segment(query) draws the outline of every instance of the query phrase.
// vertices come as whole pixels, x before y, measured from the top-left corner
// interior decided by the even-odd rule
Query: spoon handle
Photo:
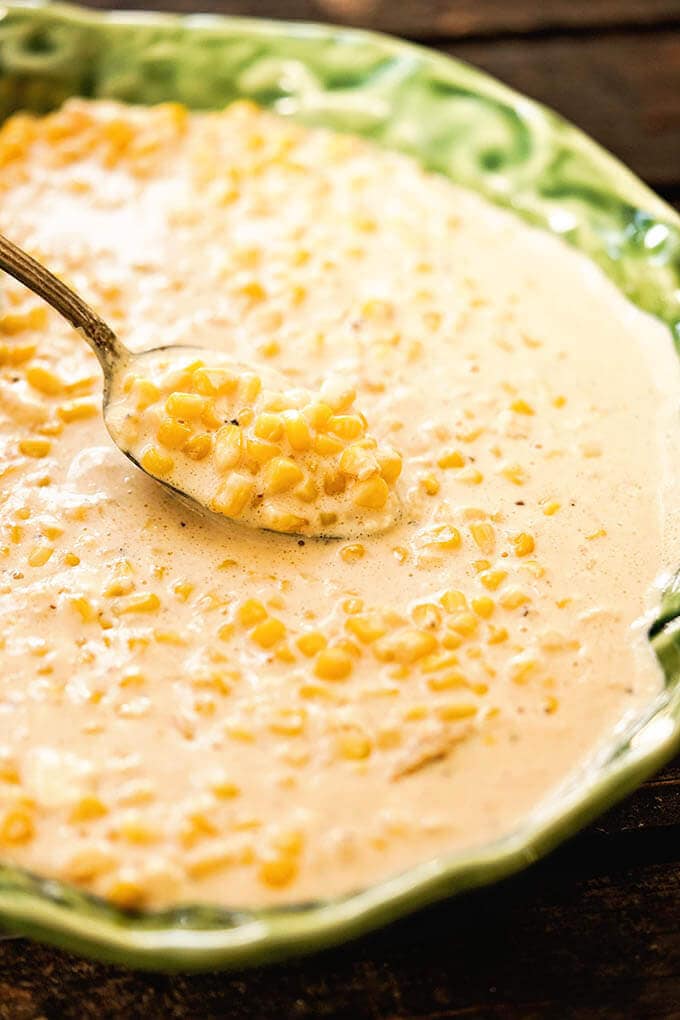
[[[0,268],[12,276],[42,298],[83,334],[99,359],[105,371],[109,371],[115,361],[127,353],[125,348],[107,324],[97,316],[77,294],[40,263],[0,233]]]

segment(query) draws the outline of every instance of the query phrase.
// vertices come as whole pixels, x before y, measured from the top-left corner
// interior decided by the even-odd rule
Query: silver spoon
[[[391,447],[378,444],[365,430],[365,418],[352,411],[353,393],[328,383],[317,393],[291,389],[286,378],[271,370],[255,369],[213,351],[187,346],[165,346],[134,353],[125,346],[106,323],[73,290],[22,249],[0,234],[0,267],[42,298],[79,331],[97,356],[103,371],[103,417],[112,440],[135,465],[180,497],[187,497],[198,509],[209,510],[256,528],[317,537],[352,537],[386,530],[398,520],[402,508],[394,486],[401,469],[401,459]],[[141,408],[130,394],[135,380],[171,379],[201,370],[201,393],[170,393],[170,398],[186,406],[186,412],[168,411],[168,392],[158,387],[158,399]],[[271,425],[272,436],[262,436],[259,418]],[[155,444],[159,436],[166,436],[166,449]],[[178,389],[193,389],[185,380]],[[175,442],[187,434],[182,448]]]

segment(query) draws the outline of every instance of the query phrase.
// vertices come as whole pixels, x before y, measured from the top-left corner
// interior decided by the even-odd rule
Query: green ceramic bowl
[[[99,96],[139,103],[178,100],[194,108],[218,107],[244,96],[287,116],[368,137],[385,146],[408,152],[426,166],[512,210],[525,219],[561,236],[594,259],[632,301],[665,322],[680,347],[680,219],[633,175],[590,140],[550,112],[464,64],[385,36],[329,27],[201,16],[182,17],[150,14],[101,14],[41,4],[0,7],[0,115],[22,108],[42,112],[72,95]],[[602,755],[503,839],[466,854],[444,855],[346,898],[268,910],[232,911],[201,905],[160,912],[126,913],[64,884],[0,866],[0,919],[6,927],[89,955],[142,967],[175,970],[233,967],[276,959],[347,939],[434,900],[490,882],[527,866],[636,786],[670,757],[680,742],[680,582],[671,582],[650,635],[667,677],[665,690],[623,737],[620,733]]]

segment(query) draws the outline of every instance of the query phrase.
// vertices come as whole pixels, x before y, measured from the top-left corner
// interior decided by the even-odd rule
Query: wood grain
[[[390,32],[419,39],[464,38],[568,31],[580,32],[625,25],[632,28],[680,22],[680,0],[511,0],[370,0],[263,0],[259,3],[248,0],[160,0],[129,0],[125,7],[184,10],[199,10],[234,15],[251,15],[317,21],[327,21]],[[89,5],[97,7],[123,6],[102,0],[88,0]]]

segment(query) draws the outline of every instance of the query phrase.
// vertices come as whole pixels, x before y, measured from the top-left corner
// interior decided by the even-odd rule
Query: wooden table
[[[95,964],[21,940],[0,943],[0,1020],[95,1020],[169,1020],[173,1018],[244,1020],[398,1020],[581,1018],[680,1020],[680,759],[596,825],[529,872],[493,888],[429,909],[349,946],[267,970],[186,977],[149,976]],[[621,157],[667,199],[680,206],[680,0],[268,0],[261,2],[157,0],[157,6],[333,21],[382,29],[420,40],[481,66],[523,91],[557,108]]]

